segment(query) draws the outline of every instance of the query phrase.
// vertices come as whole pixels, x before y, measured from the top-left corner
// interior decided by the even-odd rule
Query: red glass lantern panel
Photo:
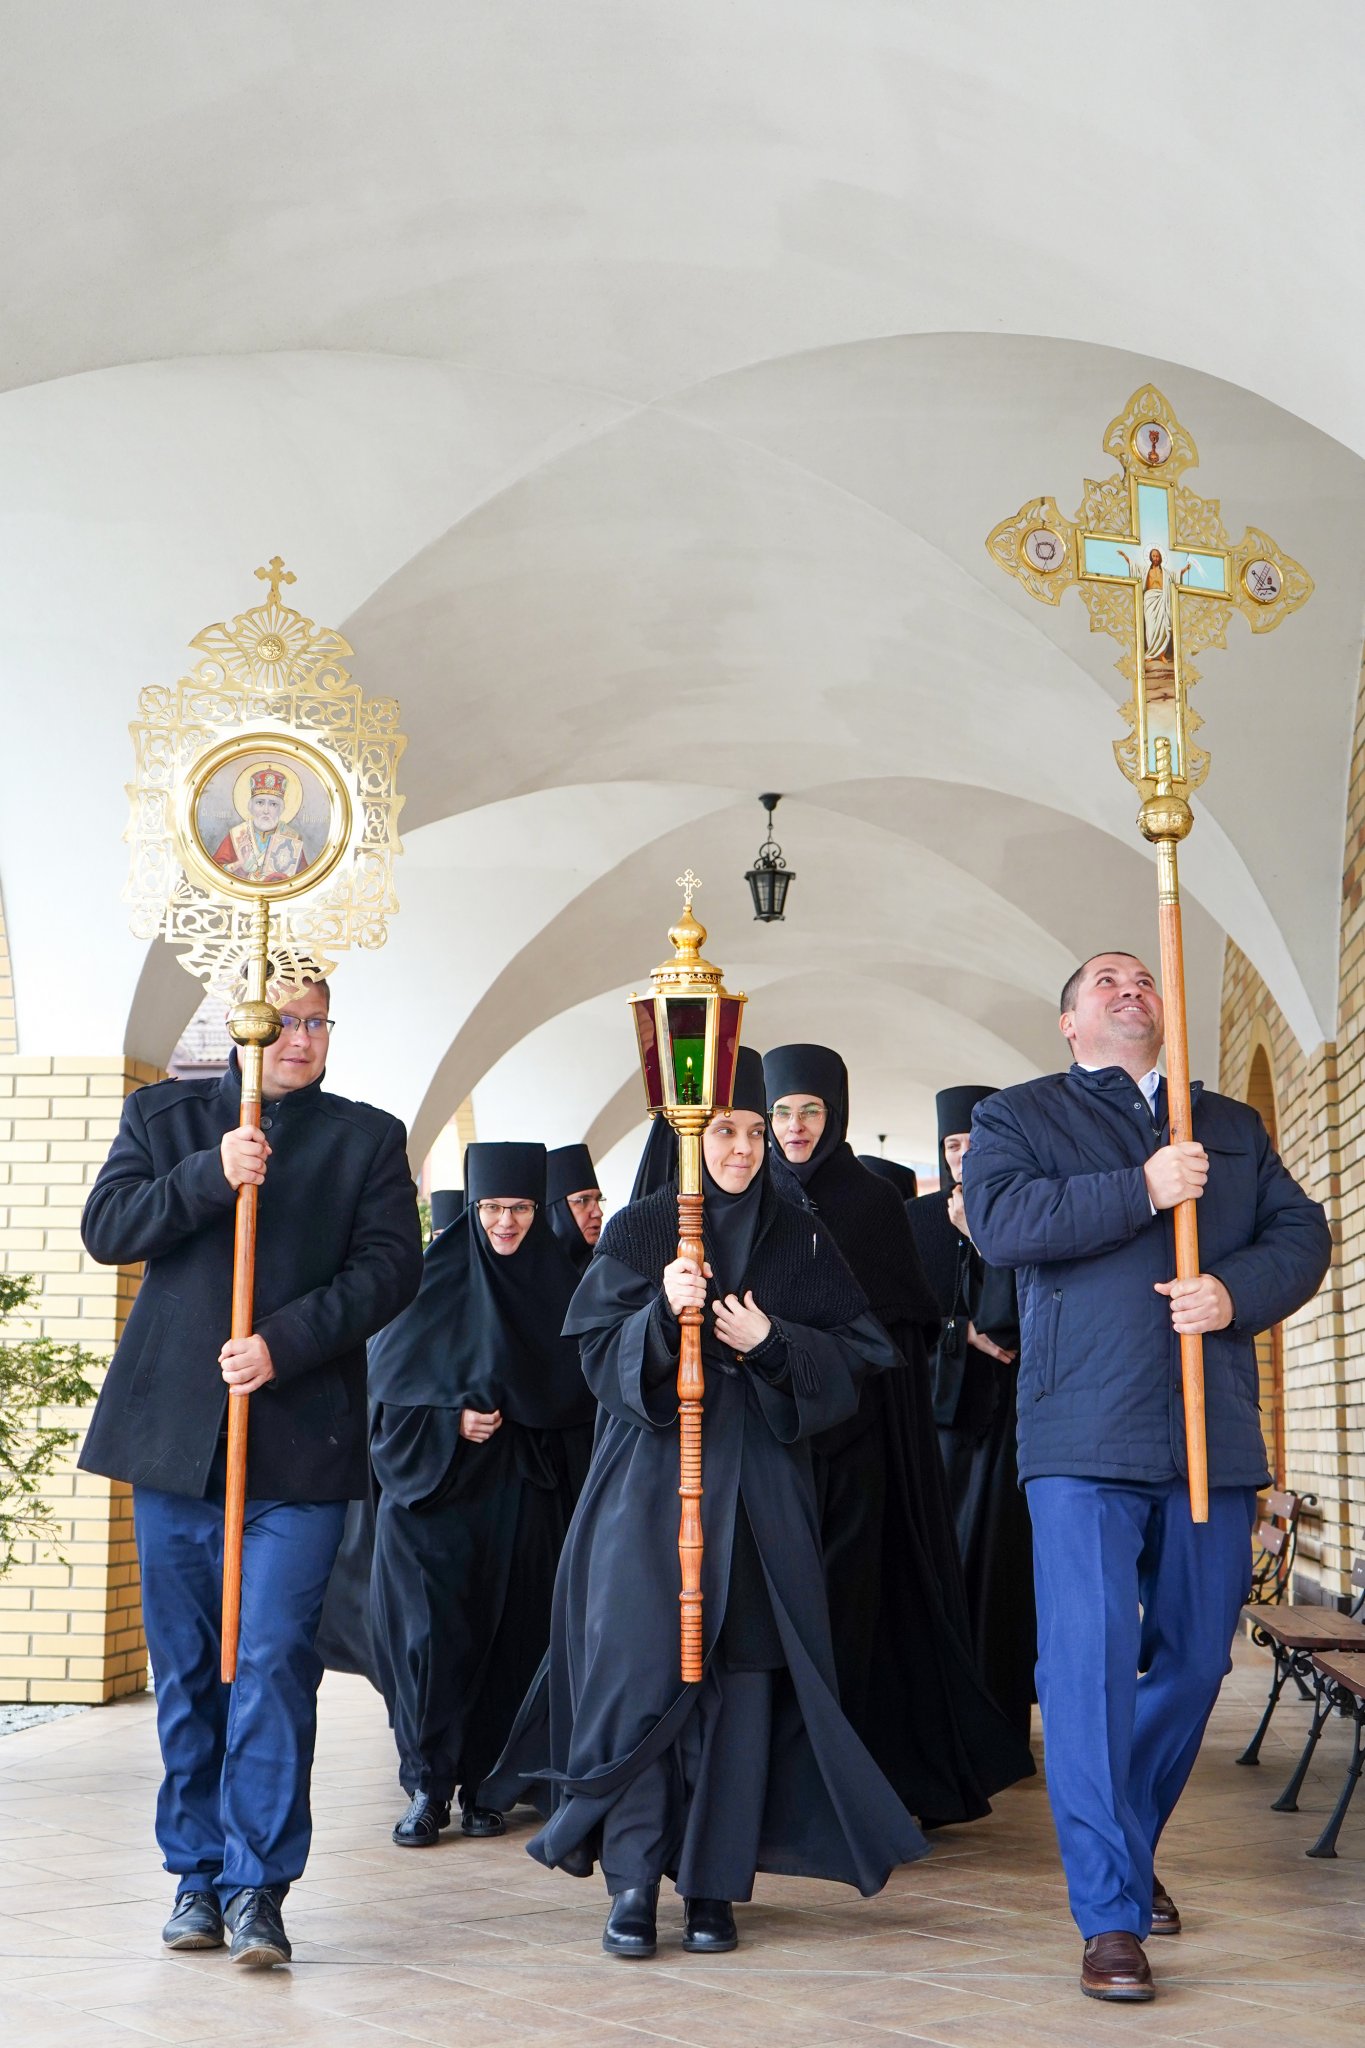
[[[743,1005],[742,999],[727,996],[719,999],[714,1101],[717,1108],[732,1108],[739,1046]]]
[[[656,1025],[655,1003],[652,997],[634,999],[632,1006],[648,1103],[651,1113],[656,1112],[664,1106],[665,1099],[662,1067]]]

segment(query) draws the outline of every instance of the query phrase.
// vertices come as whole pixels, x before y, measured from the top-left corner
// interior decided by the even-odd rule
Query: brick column
[[[6,1270],[34,1274],[41,1287],[34,1321],[18,1332],[75,1341],[102,1356],[110,1356],[136,1292],[141,1267],[113,1269],[96,1265],[81,1246],[78,1227],[83,1200],[115,1136],[124,1099],[136,1087],[161,1077],[156,1068],[124,1058],[58,1058],[0,1053],[0,1260]],[[53,1543],[22,1543],[16,1565],[0,1583],[0,1701],[99,1703],[145,1687],[147,1664],[128,1487],[76,1472],[73,1452],[44,1488],[57,1520]],[[84,1411],[48,1411],[43,1419],[80,1428]]]

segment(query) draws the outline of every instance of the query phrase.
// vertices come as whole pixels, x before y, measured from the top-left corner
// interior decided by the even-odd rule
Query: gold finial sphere
[[[280,1014],[269,1001],[243,1000],[235,1005],[227,1019],[228,1030],[235,1043],[240,1046],[257,1045],[264,1048],[274,1043],[281,1031]]]
[[[1192,808],[1184,798],[1172,792],[1158,793],[1144,801],[1138,815],[1138,823],[1143,836],[1151,843],[1183,840],[1191,830],[1193,822]]]

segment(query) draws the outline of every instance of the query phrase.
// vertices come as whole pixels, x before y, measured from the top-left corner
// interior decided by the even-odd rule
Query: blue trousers
[[[223,1904],[245,1887],[286,1887],[302,1873],[311,1841],[310,1782],[316,1730],[316,1698],[323,1667],[314,1647],[329,1576],[341,1540],[346,1504],[249,1500],[245,1516],[237,1680],[229,1687],[220,1681],[223,1514],[221,1453],[207,1497],[199,1500],[140,1487],[134,1489],[135,1532],[141,1572],[143,1612],[156,1690],[157,1720],[164,1775],[157,1802],[156,1833],[166,1869],[179,1877],[177,1893],[216,1889]]]
[[[1254,1488],[1212,1489],[1207,1525],[1193,1525],[1183,1480],[1141,1486],[1063,1476],[1030,1480],[1026,1489],[1033,1530],[1038,1629],[1037,1689],[1043,1724],[1048,1788],[1074,1918],[1083,1936],[1124,1929],[1143,1939],[1150,1932],[1154,1855],[1162,1831],[1185,1786],[1230,1660],[1230,1647],[1250,1580]]]

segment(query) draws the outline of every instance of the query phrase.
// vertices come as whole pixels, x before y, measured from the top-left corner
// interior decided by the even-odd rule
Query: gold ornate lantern
[[[745,996],[725,991],[721,970],[700,955],[707,933],[691,913],[693,894],[701,884],[690,868],[677,882],[685,891],[684,913],[669,934],[675,956],[655,969],[647,996],[630,996],[649,1114],[664,1116],[678,1135],[679,1147],[679,1258],[693,1261],[700,1271],[704,1260],[701,1136],[715,1114],[732,1107]],[[680,1456],[681,1668],[683,1683],[699,1682],[703,1674],[701,1473],[704,1381],[701,1353],[702,1309],[681,1312],[678,1384],[680,1414]]]

